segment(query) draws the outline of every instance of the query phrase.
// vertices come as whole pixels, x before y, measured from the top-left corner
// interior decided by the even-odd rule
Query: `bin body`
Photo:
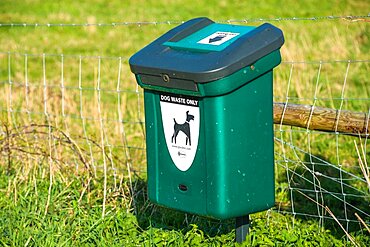
[[[144,94],[147,158],[148,191],[150,200],[157,204],[187,212],[220,219],[232,218],[267,209],[274,205],[274,169],[273,132],[272,69],[280,63],[280,54],[278,49],[274,49],[251,63],[246,64],[218,79],[200,82],[187,78],[178,73],[177,78],[171,78],[175,73],[166,74],[164,69],[158,68],[157,77],[144,73],[140,75],[140,69],[132,69],[136,75],[137,82],[144,88]],[[200,55],[204,55],[199,50],[190,52]],[[212,39],[217,40],[217,35],[213,33]],[[197,40],[205,39],[200,35]],[[135,58],[129,64],[135,64]],[[175,85],[169,85],[172,80]]]

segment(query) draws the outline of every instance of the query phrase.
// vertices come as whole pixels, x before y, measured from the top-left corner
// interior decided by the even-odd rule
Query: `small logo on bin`
[[[184,133],[186,136],[186,141],[185,145],[187,145],[191,146],[191,137],[190,126],[189,122],[192,120],[194,120],[194,116],[188,113],[190,112],[188,110],[186,113],[186,119],[185,123],[181,124],[177,123],[175,118],[173,119],[174,121],[174,132],[171,139],[171,143],[173,143],[173,141],[176,145],[176,138],[180,131]]]

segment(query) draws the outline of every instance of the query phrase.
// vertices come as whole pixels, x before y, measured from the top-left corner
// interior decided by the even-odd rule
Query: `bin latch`
[[[162,74],[162,78],[164,82],[169,82],[170,80],[170,78],[168,74]]]

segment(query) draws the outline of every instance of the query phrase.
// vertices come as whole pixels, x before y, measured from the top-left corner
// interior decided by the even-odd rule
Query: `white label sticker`
[[[224,32],[218,31],[216,32],[197,42],[197,43],[201,44],[216,45],[220,45],[233,38],[239,35],[241,33]]]
[[[188,170],[191,166],[195,157],[198,144],[200,120],[199,107],[198,105],[199,101],[195,99],[171,95],[160,95],[160,102],[163,126],[164,134],[169,152],[173,162],[178,169],[182,171]]]

